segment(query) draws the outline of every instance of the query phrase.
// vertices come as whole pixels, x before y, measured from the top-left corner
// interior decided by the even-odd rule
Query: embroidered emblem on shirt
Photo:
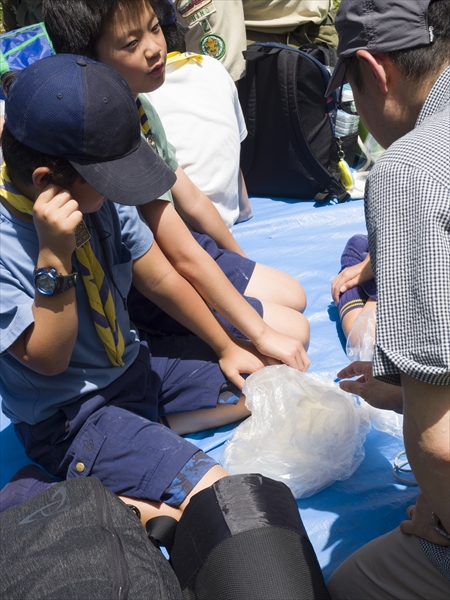
[[[176,4],[176,8],[178,12],[182,17],[187,18],[195,13],[196,13],[210,4],[211,4],[214,12],[216,11],[212,4],[212,0],[177,0]]]
[[[207,34],[201,38],[200,43],[200,49],[203,54],[209,55],[217,59],[219,59],[223,57],[226,51],[226,45],[224,40],[219,36],[215,34]]]

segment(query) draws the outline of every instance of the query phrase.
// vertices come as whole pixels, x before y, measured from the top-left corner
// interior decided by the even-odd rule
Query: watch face
[[[49,295],[55,291],[56,286],[56,282],[54,277],[49,273],[42,273],[37,275],[35,279],[35,283],[37,290],[43,294]]]

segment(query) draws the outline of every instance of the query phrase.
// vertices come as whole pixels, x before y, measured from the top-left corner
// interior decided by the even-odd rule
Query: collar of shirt
[[[420,126],[426,118],[443,110],[450,102],[450,67],[449,67],[443,71],[443,72],[436,81],[429,94],[421,110],[415,126],[416,127]]]

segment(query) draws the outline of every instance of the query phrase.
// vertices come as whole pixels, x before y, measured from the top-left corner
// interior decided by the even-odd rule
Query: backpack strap
[[[246,76],[239,82],[238,91],[241,100],[240,102],[246,123],[247,131],[246,143],[242,147],[240,164],[244,177],[248,172],[251,167],[254,158],[256,139],[256,124],[257,112],[256,105],[257,101],[256,86],[256,63],[265,57],[262,53],[258,44],[251,44],[243,53],[246,63]]]

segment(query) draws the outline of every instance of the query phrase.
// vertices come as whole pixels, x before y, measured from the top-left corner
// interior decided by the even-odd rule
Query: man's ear
[[[371,76],[375,84],[383,95],[387,94],[388,90],[389,79],[392,63],[388,54],[382,53],[374,55],[366,50],[358,50],[356,55],[361,62],[361,68]]]
[[[42,166],[35,169],[32,175],[33,184],[40,192],[46,187],[53,181],[52,177],[52,173],[49,167]]]

